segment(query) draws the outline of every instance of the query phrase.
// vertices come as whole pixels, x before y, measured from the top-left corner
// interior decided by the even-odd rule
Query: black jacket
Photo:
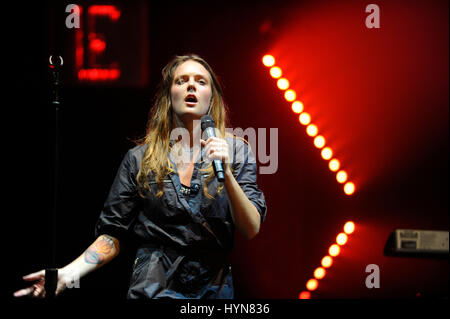
[[[164,180],[164,192],[161,198],[154,196],[158,190],[155,180],[150,176],[149,181],[152,192],[146,192],[145,198],[139,197],[136,177],[139,170],[146,146],[136,146],[127,152],[118,170],[117,174],[96,225],[96,236],[107,234],[121,239],[129,233],[141,244],[137,252],[127,298],[233,298],[233,287],[230,267],[225,260],[233,245],[234,228],[225,187],[219,195],[217,191],[218,182],[215,177],[208,185],[208,192],[215,197],[210,200],[203,192],[203,186],[208,173],[199,171],[208,165],[207,161],[197,161],[194,165],[194,169],[191,181],[192,194],[186,195],[181,192],[181,183],[177,172],[170,173]],[[266,205],[263,193],[258,189],[256,160],[247,143],[236,137],[226,137],[232,155],[232,166],[234,176],[244,192],[257,209],[263,222],[266,214]],[[205,157],[202,150],[200,159]],[[175,165],[170,155],[171,162]]]

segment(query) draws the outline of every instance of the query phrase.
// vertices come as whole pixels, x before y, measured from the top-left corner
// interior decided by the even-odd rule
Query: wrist
[[[226,178],[234,177],[233,176],[233,175],[231,171],[230,166],[229,164],[225,164],[224,167],[224,174]]]
[[[65,288],[66,287],[72,287],[78,283],[79,283],[80,277],[81,277],[80,272],[70,267],[66,266],[67,267],[64,267],[59,270],[59,274],[58,276],[62,282]]]
[[[67,266],[66,266],[62,268],[58,269],[58,277],[66,279],[66,278],[74,276],[72,274],[73,272],[69,266],[68,264]]]
[[[67,265],[62,268],[58,269],[59,276],[69,282],[74,280],[74,279],[82,277],[81,276],[80,271],[75,267],[74,263],[72,263]]]

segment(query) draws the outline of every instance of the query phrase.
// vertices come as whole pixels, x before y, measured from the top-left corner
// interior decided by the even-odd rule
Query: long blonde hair
[[[211,79],[212,97],[210,111],[209,115],[214,119],[217,128],[222,136],[225,137],[225,129],[228,121],[227,114],[227,108],[223,98],[223,92],[222,87],[217,77],[207,62],[196,54],[188,54],[190,55],[176,56],[170,60],[166,66],[162,69],[162,79],[158,87],[153,105],[150,111],[148,123],[145,137],[136,143],[139,145],[147,145],[137,177],[139,193],[141,197],[145,197],[141,189],[150,190],[148,178],[152,172],[158,186],[158,190],[155,196],[160,198],[163,194],[164,178],[170,173],[174,171],[174,167],[169,159],[169,155],[171,147],[170,142],[170,134],[174,127],[173,113],[171,99],[171,88],[174,78],[175,69],[183,63],[190,60],[200,63],[208,72]],[[208,165],[205,169],[209,174],[203,187],[204,194],[209,198],[215,198],[208,191],[208,184],[214,176],[212,165]],[[223,185],[219,185],[217,192],[221,192]]]

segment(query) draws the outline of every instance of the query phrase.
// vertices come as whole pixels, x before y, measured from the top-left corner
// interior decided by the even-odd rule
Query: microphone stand
[[[50,262],[50,267],[45,269],[45,283],[46,299],[53,299],[55,298],[58,279],[58,269],[56,266],[56,222],[58,210],[59,186],[60,154],[61,143],[60,136],[60,108],[61,106],[59,90],[60,86],[60,71],[63,64],[63,60],[61,56],[55,56],[51,55],[49,58],[49,65],[51,77],[51,104],[55,111],[55,136],[54,159],[54,191],[53,206],[50,223],[51,225],[51,234],[50,239],[51,243]]]

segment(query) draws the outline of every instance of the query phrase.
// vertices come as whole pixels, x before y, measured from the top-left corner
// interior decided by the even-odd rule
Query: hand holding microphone
[[[219,182],[224,182],[225,179],[223,162],[228,163],[229,161],[229,157],[228,146],[227,142],[223,139],[216,137],[214,129],[215,127],[215,123],[211,116],[205,114],[201,119],[201,126],[202,130],[206,136],[206,141],[201,138],[201,144],[205,149],[205,153],[209,160],[211,160],[215,174]]]

